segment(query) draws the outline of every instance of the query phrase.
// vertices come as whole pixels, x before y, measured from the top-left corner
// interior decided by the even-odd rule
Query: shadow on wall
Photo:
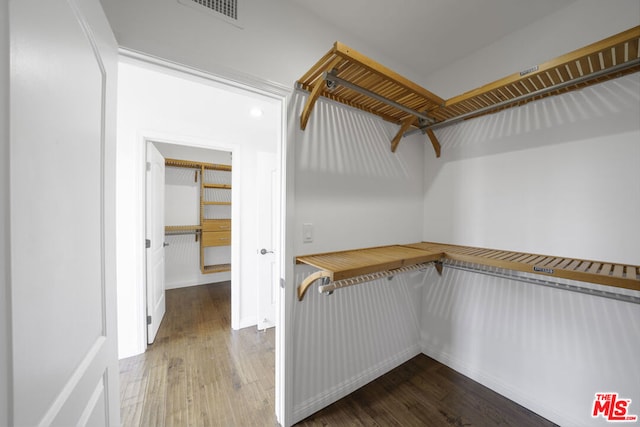
[[[638,121],[638,108],[640,104],[640,72],[562,95],[547,98],[501,112],[470,120],[435,131],[442,146],[443,162],[496,154],[580,140],[615,133],[623,133],[637,129]]]
[[[297,418],[305,417],[364,385],[389,370],[419,353],[420,325],[420,310],[424,273],[416,272],[378,280],[337,290],[331,295],[320,295],[315,284],[302,301],[296,301],[293,305],[293,320],[292,342],[296,343],[293,362],[294,366],[295,412]],[[299,265],[296,270],[296,283],[300,283],[314,268]]]
[[[300,114],[303,110],[307,95],[299,91],[295,91],[289,104],[289,124],[294,127],[297,147],[297,167],[299,171],[339,175],[409,179],[411,175],[406,156],[402,156],[402,143],[396,155],[390,151],[390,142],[399,128],[395,125],[385,122],[370,114],[321,98],[317,101],[305,131],[299,130]],[[409,143],[406,139],[403,143]]]
[[[560,424],[587,425],[591,415],[590,410],[595,394],[604,390],[614,390],[636,401],[640,396],[640,388],[636,379],[640,377],[640,366],[633,362],[640,349],[640,341],[628,338],[638,336],[639,305],[478,274],[445,267],[441,277],[435,271],[428,270],[423,296],[421,337],[424,352],[523,405]],[[571,280],[559,279],[561,283],[577,284]]]

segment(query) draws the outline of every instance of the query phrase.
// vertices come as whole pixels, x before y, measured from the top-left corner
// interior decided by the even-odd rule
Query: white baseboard
[[[537,414],[559,425],[568,426],[576,426],[581,425],[580,420],[576,420],[549,408],[533,396],[527,393],[523,389],[518,389],[491,374],[480,369],[476,365],[472,366],[466,361],[461,358],[455,357],[442,349],[435,346],[429,346],[425,339],[422,339],[422,353],[428,356],[475,381]]]
[[[220,273],[216,274],[213,274],[208,277],[206,276],[198,279],[185,281],[173,282],[169,282],[165,283],[165,290],[172,289],[176,289],[188,287],[208,284],[225,282],[230,280],[230,276],[226,273]]]
[[[379,363],[319,394],[295,406],[293,412],[293,423],[296,423],[344,397],[409,360],[417,355],[421,353],[419,345],[414,345]]]
[[[257,326],[258,321],[257,317],[251,317],[247,318],[244,318],[240,319],[239,325],[238,329],[241,329],[253,326]]]

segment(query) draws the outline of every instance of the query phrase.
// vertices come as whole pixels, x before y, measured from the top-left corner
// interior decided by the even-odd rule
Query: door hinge
[[[152,316],[147,316],[147,325],[151,325],[152,321]]]
[[[146,162],[146,171],[151,171],[151,164],[150,162]]]
[[[146,248],[150,248],[151,247],[151,243],[150,239],[146,239],[145,242],[145,246]]]

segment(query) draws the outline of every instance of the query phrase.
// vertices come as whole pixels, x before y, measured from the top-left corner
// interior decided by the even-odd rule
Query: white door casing
[[[12,379],[12,425],[119,425],[118,368],[116,345],[115,260],[115,98],[117,71],[117,45],[98,0],[12,1],[9,10],[11,49],[10,90],[10,218],[12,229],[10,244],[11,267]]]
[[[279,296],[279,272],[277,258],[279,239],[279,184],[276,157],[275,153],[258,152],[256,176],[258,191],[257,217],[258,225],[257,255],[258,271],[258,319],[257,328],[261,330],[276,326],[277,320],[277,300]]]
[[[165,212],[164,202],[165,190],[165,159],[153,143],[147,142],[146,204],[146,236],[149,246],[146,251],[146,302],[147,324],[147,343],[150,344],[154,342],[160,324],[165,312],[165,255],[164,232],[165,222],[164,218]]]

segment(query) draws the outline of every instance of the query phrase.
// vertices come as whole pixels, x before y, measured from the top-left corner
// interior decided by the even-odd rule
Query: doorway
[[[119,357],[124,358],[143,353],[146,347],[146,316],[144,283],[146,279],[144,268],[145,251],[143,243],[145,239],[144,188],[146,163],[145,146],[148,140],[156,143],[178,145],[183,149],[215,149],[232,153],[233,171],[233,183],[232,218],[240,218],[232,221],[232,264],[239,266],[231,270],[231,327],[235,330],[256,326],[262,319],[255,299],[260,248],[278,253],[282,227],[277,227],[277,235],[269,245],[258,242],[257,199],[254,190],[258,181],[255,171],[262,153],[267,153],[276,161],[274,181],[277,185],[275,206],[280,208],[283,126],[283,99],[245,90],[124,57],[119,66],[117,213],[118,261],[118,306],[119,336]],[[280,262],[275,262],[274,278],[280,277]],[[273,222],[279,224],[283,219],[279,208]]]
[[[119,358],[142,353],[146,346],[146,322],[145,291],[142,285],[146,280],[144,268],[145,243],[144,186],[146,169],[145,146],[147,141],[178,144],[184,148],[215,149],[232,153],[234,186],[232,207],[232,228],[232,264],[239,266],[231,271],[232,293],[232,328],[237,329],[257,325],[260,318],[256,299],[259,251],[264,248],[278,253],[277,245],[282,239],[277,237],[271,245],[264,245],[258,242],[258,205],[256,168],[262,153],[272,153],[276,163],[276,182],[281,184],[280,145],[282,138],[282,101],[201,80],[134,61],[119,64],[118,122],[118,213],[118,319],[122,332],[119,336]],[[251,110],[261,110],[260,116],[251,115]],[[275,223],[280,224],[282,215],[278,214]],[[273,274],[273,278],[281,276],[279,271]],[[280,200],[275,200],[275,206],[280,207]]]

